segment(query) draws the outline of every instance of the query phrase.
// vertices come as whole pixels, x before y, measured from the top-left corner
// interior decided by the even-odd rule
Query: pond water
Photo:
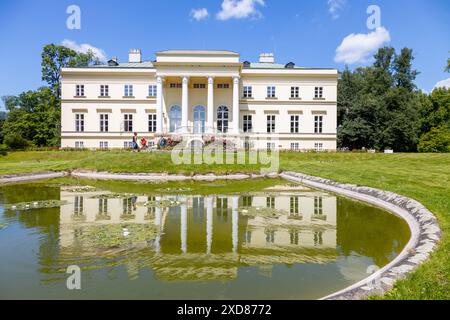
[[[407,225],[399,218],[380,209],[347,199],[276,179],[247,182],[212,182],[159,184],[88,181],[69,179],[57,179],[49,181],[0,186],[0,299],[28,298],[49,299],[316,299],[344,288],[368,276],[367,269],[372,266],[382,267],[394,258],[406,244],[410,235]],[[68,290],[66,284],[68,276],[67,267],[75,264],[81,268],[81,290]]]

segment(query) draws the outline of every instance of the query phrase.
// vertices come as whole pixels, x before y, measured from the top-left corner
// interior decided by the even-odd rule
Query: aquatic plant
[[[181,188],[183,187],[175,188],[169,188],[171,187],[167,188],[157,189],[156,191],[160,192],[169,193],[173,193],[188,192],[192,191],[192,188]]]
[[[69,203],[67,201],[53,200],[43,200],[41,201],[25,202],[5,205],[5,209],[14,210],[28,210],[46,208],[55,208]]]
[[[282,215],[283,211],[268,207],[243,207],[239,208],[239,213],[246,216],[250,216],[257,217],[255,216],[268,217],[278,217]]]
[[[107,193],[105,194],[94,195],[90,197],[92,198],[95,199],[122,199],[134,197],[138,196],[134,194],[120,193]]]
[[[108,248],[127,246],[141,242],[148,241],[155,239],[158,233],[156,227],[150,224],[138,224],[123,223],[119,224],[95,225],[86,226],[82,228],[80,233],[77,238],[83,245]]]
[[[162,208],[169,207],[173,207],[178,206],[182,204],[182,202],[176,200],[162,199],[160,200],[156,200],[143,202],[139,202],[136,204],[137,206],[154,207],[158,207]]]

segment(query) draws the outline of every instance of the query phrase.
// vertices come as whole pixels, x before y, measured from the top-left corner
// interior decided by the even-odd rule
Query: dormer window
[[[250,68],[251,64],[249,61],[245,61],[243,64],[243,67],[246,68]]]
[[[287,69],[293,69],[295,67],[295,63],[291,62],[290,62],[286,64],[285,67]]]

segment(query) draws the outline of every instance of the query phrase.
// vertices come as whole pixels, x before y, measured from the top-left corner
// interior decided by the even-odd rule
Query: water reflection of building
[[[270,196],[259,193],[243,196],[174,196],[154,197],[142,196],[123,198],[95,198],[105,192],[93,192],[77,193],[61,191],[61,200],[67,200],[71,205],[61,206],[61,231],[60,244],[63,249],[74,245],[78,228],[85,225],[128,223],[152,223],[159,227],[163,233],[150,243],[152,250],[151,265],[157,277],[167,280],[215,280],[236,278],[238,266],[265,266],[277,263],[291,264],[308,262],[322,263],[334,260],[336,256],[336,197],[320,193],[300,192],[280,193]],[[242,213],[244,208],[269,208],[278,213],[275,217],[267,217]],[[147,207],[139,204],[148,201],[157,201],[167,199],[179,201],[179,205],[171,207]]]

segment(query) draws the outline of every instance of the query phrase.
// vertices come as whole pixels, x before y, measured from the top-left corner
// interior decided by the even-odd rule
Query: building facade
[[[224,51],[174,50],[157,52],[155,61],[143,61],[140,50],[131,49],[129,55],[129,61],[121,64],[114,57],[106,65],[92,66],[81,68],[62,68],[61,73],[62,101],[61,138],[61,148],[129,148],[135,131],[139,137],[144,137],[152,144],[157,144],[161,137],[175,135],[183,137],[223,134],[230,136],[248,136],[251,140],[260,141],[255,147],[264,148],[270,144],[272,148],[299,150],[335,150],[337,134],[337,87],[338,73],[336,69],[317,69],[298,67],[293,63],[281,64],[275,63],[273,54],[261,54],[258,63],[241,62],[239,53]]]

